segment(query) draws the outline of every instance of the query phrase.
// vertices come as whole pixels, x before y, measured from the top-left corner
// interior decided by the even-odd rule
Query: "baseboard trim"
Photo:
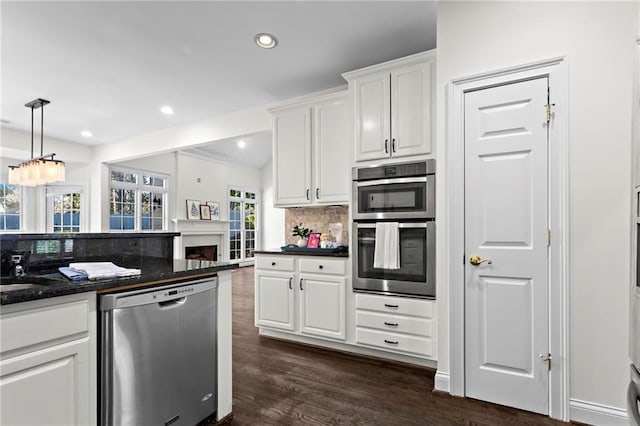
[[[628,426],[628,418],[626,410],[605,405],[591,402],[574,399],[570,399],[569,404],[570,416],[570,420],[594,425],[619,426]]]
[[[450,391],[450,377],[448,372],[443,372],[437,369],[434,379],[434,390],[449,393]]]

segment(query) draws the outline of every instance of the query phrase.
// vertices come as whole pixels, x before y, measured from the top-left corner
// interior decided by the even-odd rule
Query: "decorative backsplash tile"
[[[295,244],[298,238],[291,235],[291,231],[294,226],[301,223],[304,227],[309,228],[314,232],[329,234],[329,240],[336,242],[342,245],[349,245],[349,235],[348,206],[328,206],[326,207],[291,208],[285,209],[285,240],[286,244]]]

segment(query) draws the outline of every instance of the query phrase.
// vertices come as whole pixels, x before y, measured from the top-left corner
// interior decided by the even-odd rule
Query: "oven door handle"
[[[362,181],[355,181],[357,187],[362,187],[380,185],[396,184],[415,183],[423,183],[427,182],[428,176],[420,176],[418,177],[398,178],[382,179]]]
[[[405,222],[399,222],[398,225],[399,228],[428,228],[428,222],[420,222],[416,223],[412,222],[409,223]],[[356,223],[356,227],[359,229],[370,229],[376,227],[376,223]],[[359,238],[362,240],[367,240],[364,238]]]

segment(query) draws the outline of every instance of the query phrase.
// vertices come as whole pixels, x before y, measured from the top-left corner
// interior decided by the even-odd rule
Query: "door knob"
[[[471,257],[470,255],[469,261],[472,265],[477,266],[485,262],[488,264],[492,264],[492,261],[488,259],[483,259],[479,256],[477,255],[472,255]]]

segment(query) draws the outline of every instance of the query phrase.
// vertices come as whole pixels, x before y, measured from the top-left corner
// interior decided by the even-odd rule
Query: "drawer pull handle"
[[[385,303],[384,306],[388,308],[397,308],[400,306],[398,305],[394,305]]]
[[[393,341],[385,339],[384,338],[384,342],[388,344],[397,345],[398,343],[398,341]]]
[[[385,320],[384,324],[388,326],[395,327],[399,326],[398,325],[398,323],[394,323],[386,322]]]
[[[271,265],[274,266],[276,265],[276,262],[271,262]]]
[[[323,269],[323,265],[319,265],[319,269]]]
[[[290,277],[289,280],[289,289],[291,290],[293,289],[292,284],[292,279],[294,278]]]

